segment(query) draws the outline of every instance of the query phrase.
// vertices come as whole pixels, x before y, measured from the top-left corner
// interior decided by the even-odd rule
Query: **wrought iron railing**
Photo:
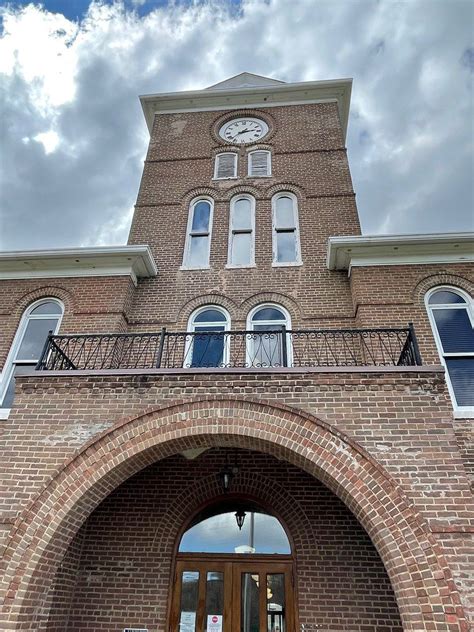
[[[422,364],[414,329],[411,323],[407,328],[296,330],[287,330],[283,327],[278,330],[252,331],[169,332],[164,329],[158,333],[49,335],[37,366],[37,370],[78,370],[212,368],[342,367],[361,366],[413,366]]]

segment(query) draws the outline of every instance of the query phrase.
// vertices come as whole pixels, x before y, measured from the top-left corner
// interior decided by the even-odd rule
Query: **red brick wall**
[[[465,595],[465,606],[469,607],[470,580],[463,578],[463,566],[474,525],[469,505],[472,499],[451,421],[450,410],[442,374],[424,371],[382,370],[368,371],[241,373],[193,373],[84,376],[70,373],[66,376],[44,375],[21,379],[16,411],[5,424],[4,438],[10,450],[2,466],[2,478],[6,481],[3,514],[14,519],[61,469],[66,460],[100,433],[109,430],[123,417],[139,415],[148,408],[174,405],[179,402],[228,396],[270,401],[278,406],[284,403],[322,418],[332,427],[365,448],[379,466],[392,476],[420,519],[426,522],[438,547],[435,560],[446,552],[451,560],[450,571],[454,573],[453,590],[458,589]],[[104,468],[109,457],[102,451],[96,465]],[[375,538],[381,537],[387,526],[380,524],[380,530],[370,534]],[[252,413],[246,413],[240,423],[252,419]],[[199,421],[199,406],[195,407],[195,419]],[[278,433],[267,437],[278,442]],[[349,449],[341,443],[341,455]],[[248,448],[255,445],[249,440]]]
[[[68,558],[76,561],[77,549],[83,549],[70,605],[63,602],[58,590],[48,630],[82,632],[119,630],[129,625],[157,630],[164,630],[168,603],[173,552],[180,530],[202,503],[221,494],[217,474],[225,464],[225,450],[210,450],[191,462],[178,455],[152,465],[129,480],[108,497],[89,519],[71,546]],[[231,458],[237,460],[240,470],[232,485],[232,492],[257,499],[284,517],[295,544],[296,573],[298,594],[297,607],[301,625],[319,625],[321,630],[350,630],[354,632],[399,632],[402,628],[392,589],[382,562],[369,538],[343,503],[318,481],[298,468],[261,453],[231,450]],[[70,610],[69,627],[63,623],[67,617],[60,614]],[[65,586],[63,569],[59,585]]]

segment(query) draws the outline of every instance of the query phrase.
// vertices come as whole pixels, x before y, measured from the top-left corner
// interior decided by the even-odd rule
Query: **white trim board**
[[[0,252],[0,280],[18,279],[105,276],[130,276],[135,284],[138,278],[152,277],[157,275],[157,267],[148,245],[138,245],[139,246],[98,247],[67,249],[41,250]]]
[[[458,233],[436,234],[429,235],[357,236],[330,237],[328,241],[327,266],[330,270],[347,270],[349,275],[353,267],[396,265],[413,265],[441,263],[459,263],[474,262],[474,232]]]

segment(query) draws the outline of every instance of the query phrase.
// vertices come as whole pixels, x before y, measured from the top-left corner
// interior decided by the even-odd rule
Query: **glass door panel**
[[[240,632],[259,632],[260,628],[260,578],[258,572],[246,572],[241,574],[241,619]]]
[[[285,619],[286,610],[285,603],[285,575],[282,573],[277,573],[273,574],[267,574],[266,579],[266,591],[267,603],[266,607],[267,613],[267,632],[286,632]]]

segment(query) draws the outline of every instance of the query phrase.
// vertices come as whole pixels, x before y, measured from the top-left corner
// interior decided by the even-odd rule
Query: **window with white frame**
[[[266,150],[256,150],[248,153],[248,176],[255,177],[266,177],[271,176],[271,152]]]
[[[246,267],[254,265],[255,222],[255,199],[251,195],[244,194],[233,197],[230,204],[229,236],[228,257],[228,265],[232,267]]]
[[[440,357],[446,369],[446,379],[455,410],[460,413],[465,412],[469,414],[474,414],[474,306],[472,298],[459,289],[451,287],[439,287],[430,291],[426,297],[426,303],[432,327]]]
[[[294,194],[287,192],[282,192],[275,195],[272,199],[273,229],[273,265],[293,265],[301,263],[297,200]]]
[[[183,266],[189,268],[205,268],[209,267],[210,246],[212,226],[213,206],[212,200],[202,198],[196,200],[191,203],[189,214],[185,250],[183,262]]]
[[[291,366],[292,360],[292,354],[290,337],[286,332],[291,326],[290,316],[281,306],[273,304],[258,305],[249,313],[247,326],[253,333],[249,338],[247,346],[247,365],[255,367],[274,367]]]
[[[23,315],[4,368],[2,379],[0,385],[0,409],[10,409],[13,403],[15,388],[15,377],[33,369],[39,360],[50,330],[57,334],[64,310],[61,302],[53,298],[47,298],[37,301],[29,306]]]
[[[227,366],[229,353],[228,343],[224,332],[230,330],[230,315],[220,306],[209,305],[200,308],[191,315],[188,327],[189,332],[185,352],[184,367],[218,367]]]
[[[216,179],[237,178],[237,153],[233,152],[219,153],[215,158],[214,177]]]

